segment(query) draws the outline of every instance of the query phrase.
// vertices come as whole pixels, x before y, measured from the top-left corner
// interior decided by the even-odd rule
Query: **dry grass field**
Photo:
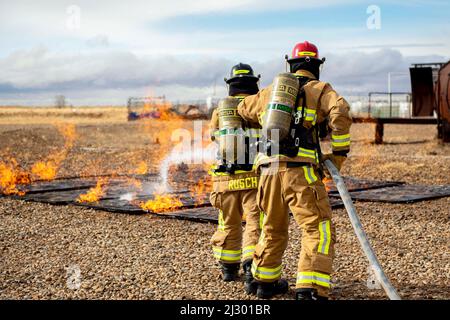
[[[0,295],[1,299],[221,299],[248,299],[243,290],[243,282],[223,283],[220,278],[220,272],[212,256],[209,242],[216,225],[164,219],[148,215],[136,216],[110,213],[70,206],[55,206],[21,201],[3,197],[0,201]],[[150,172],[157,172],[161,161],[171,148],[170,133],[177,128],[192,128],[192,121],[145,121],[127,122],[125,107],[64,109],[8,107],[0,109],[0,159],[14,158],[24,170],[30,170],[36,162],[45,160],[64,149],[63,157],[58,161],[56,177],[64,177],[91,174],[132,173],[144,162]],[[450,197],[411,204],[388,204],[357,202],[356,206],[366,231],[388,276],[404,299],[450,299],[450,261],[449,257],[450,229]],[[373,145],[374,127],[370,124],[355,124],[352,128],[352,150],[343,169],[343,174],[363,178],[402,181],[421,184],[450,184],[450,145],[440,144],[436,139],[436,127],[425,125],[385,125],[385,145]],[[333,220],[336,225],[338,241],[334,266],[332,299],[385,299],[384,291],[368,287],[367,262],[360,248],[344,210],[340,209],[334,212]],[[285,264],[283,274],[290,282],[292,290],[280,299],[292,299],[301,233],[292,219],[290,230],[290,242],[284,258]],[[67,268],[73,265],[80,267],[81,288],[74,290],[67,287]],[[69,145],[61,127],[71,126],[73,137]]]

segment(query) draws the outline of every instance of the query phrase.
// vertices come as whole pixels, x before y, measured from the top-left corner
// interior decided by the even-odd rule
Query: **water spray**
[[[160,168],[161,190],[163,192],[167,192],[171,190],[168,183],[168,178],[170,166],[184,163],[187,164],[199,164],[207,162],[213,162],[215,159],[217,151],[217,147],[214,143],[205,148],[189,148],[186,150],[179,150],[178,148],[174,148],[171,152],[163,161]]]

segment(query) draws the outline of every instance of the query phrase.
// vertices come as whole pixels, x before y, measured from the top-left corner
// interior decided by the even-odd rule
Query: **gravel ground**
[[[0,198],[0,299],[70,299],[74,298],[125,299],[249,299],[244,293],[242,282],[224,283],[220,280],[220,272],[210,253],[209,239],[215,230],[215,225],[158,218],[150,215],[136,216],[109,213],[71,206],[57,206]],[[450,261],[449,257],[450,229],[450,198],[403,205],[358,202],[356,206],[366,231],[388,276],[404,299],[450,299]],[[429,184],[450,184],[450,146],[439,145],[434,138],[435,130],[433,126],[385,126],[385,145],[378,146],[372,145],[373,125],[359,124],[352,127],[353,148],[343,172],[351,176]],[[59,176],[76,175],[87,167],[99,173],[118,171],[129,172],[141,159],[146,160],[151,170],[155,171],[158,167],[151,157],[160,157],[167,145],[162,141],[164,124],[118,123],[82,124],[77,126],[78,136],[75,145],[60,168]],[[366,260],[360,249],[345,211],[335,210],[333,219],[338,233],[337,254],[334,265],[332,298],[337,299],[386,299],[383,291],[367,285],[369,277]],[[61,148],[64,142],[52,126],[30,124],[24,125],[0,125],[0,155],[14,155],[25,168],[43,156]],[[290,241],[285,257],[284,275],[293,287],[301,234],[292,219],[290,230]],[[74,268],[80,271],[81,281],[79,289],[71,289],[67,281],[71,279]],[[293,299],[292,291],[280,299]],[[189,122],[182,122],[181,126],[188,127]]]

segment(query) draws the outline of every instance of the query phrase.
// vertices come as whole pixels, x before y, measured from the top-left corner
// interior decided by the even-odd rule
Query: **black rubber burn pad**
[[[103,196],[98,202],[86,203],[79,203],[77,200],[81,194],[85,194],[88,190],[96,185],[96,178],[83,179],[74,177],[70,179],[59,179],[48,182],[36,182],[22,188],[27,193],[22,196],[11,196],[11,197],[28,201],[47,203],[55,205],[76,205],[110,212],[132,214],[154,214],[161,217],[181,219],[202,222],[218,223],[218,210],[210,206],[208,193],[203,194],[200,199],[193,199],[190,192],[180,187],[174,189],[169,195],[180,199],[183,205],[168,212],[160,213],[146,211],[140,208],[141,203],[153,198],[152,192],[137,189],[130,184],[126,177],[110,177]],[[417,201],[450,196],[450,186],[440,186],[406,185],[401,182],[389,181],[377,181],[344,177],[348,189],[353,199],[364,201],[375,201],[397,203]],[[333,210],[344,206],[332,181],[328,181],[326,185],[330,196],[330,204]],[[132,178],[137,179],[144,184],[159,184],[156,176],[133,176]],[[128,193],[133,193],[133,201],[128,201],[124,196]],[[195,183],[188,180],[188,184]]]
[[[419,185],[400,185],[398,186],[387,187],[376,189],[350,192],[352,199],[362,201],[396,203],[407,203],[440,198],[450,196],[450,185],[435,186]],[[338,197],[340,196],[332,193],[331,197]]]
[[[394,181],[379,181],[375,180],[359,179],[351,177],[343,177],[348,191],[357,191],[373,189],[395,186],[404,184],[404,182]],[[330,195],[335,194],[339,194],[334,183],[332,180],[326,180],[325,184]]]

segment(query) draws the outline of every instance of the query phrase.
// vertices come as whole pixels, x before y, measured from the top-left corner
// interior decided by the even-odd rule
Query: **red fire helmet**
[[[292,55],[290,60],[294,60],[295,59],[308,57],[313,58],[319,59],[319,53],[317,47],[313,44],[307,41],[304,42],[296,44],[294,48],[293,47]]]

